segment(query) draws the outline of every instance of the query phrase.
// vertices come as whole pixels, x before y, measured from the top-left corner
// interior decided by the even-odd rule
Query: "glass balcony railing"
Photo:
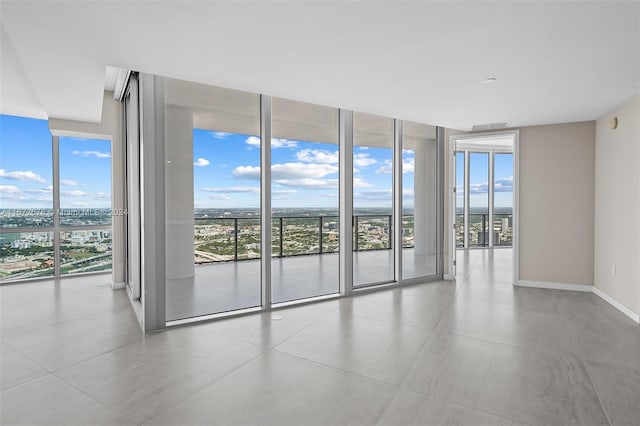
[[[475,214],[469,214],[469,247],[489,247],[489,234],[490,230],[488,214]],[[507,214],[494,214],[492,231],[493,233],[493,245],[509,247],[512,246],[513,238],[513,215],[509,213]],[[456,248],[464,248],[464,236],[465,232],[464,225],[464,214],[456,214]]]
[[[226,217],[222,218],[196,218],[194,230],[195,246],[195,262],[198,264],[256,259],[260,257],[260,220],[255,218]],[[288,216],[272,218],[272,257],[283,257],[337,253],[339,249],[339,216]],[[378,250],[389,250],[392,246],[392,215],[355,215],[353,219],[354,238],[353,251]],[[413,248],[414,220],[412,215],[403,215],[402,220],[403,237],[402,241],[403,248]]]

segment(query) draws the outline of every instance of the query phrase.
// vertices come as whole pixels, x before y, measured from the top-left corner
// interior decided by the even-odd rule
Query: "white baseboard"
[[[455,280],[455,276],[454,276],[450,274],[444,274],[443,276],[443,280]]]
[[[616,308],[635,322],[635,323],[640,324],[640,313],[635,312],[626,306],[616,300],[601,290],[593,286],[593,293],[600,297],[602,299]]]
[[[572,291],[589,292],[593,292],[593,286],[589,285],[562,283],[536,281],[518,280],[516,283],[517,286],[537,288],[541,288],[550,289]]]
[[[560,290],[575,291],[593,293],[614,307],[634,321],[635,323],[640,324],[640,313],[635,312],[594,286],[577,284],[558,283],[535,281],[518,280],[516,284],[518,286],[536,288],[540,288]]]
[[[111,284],[111,288],[114,290],[123,289],[126,287],[126,283],[124,282],[122,282],[114,283],[112,280]]]

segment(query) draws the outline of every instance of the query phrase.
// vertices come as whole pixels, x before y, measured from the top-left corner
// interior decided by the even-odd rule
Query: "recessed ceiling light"
[[[485,80],[485,83],[490,84],[495,82],[498,80],[494,77],[490,77]]]

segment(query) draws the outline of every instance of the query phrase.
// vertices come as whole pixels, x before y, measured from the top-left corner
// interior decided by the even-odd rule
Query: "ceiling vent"
[[[473,125],[472,130],[473,131],[485,131],[489,130],[502,129],[506,128],[508,124],[507,122],[502,122],[504,123],[489,123],[485,124]]]

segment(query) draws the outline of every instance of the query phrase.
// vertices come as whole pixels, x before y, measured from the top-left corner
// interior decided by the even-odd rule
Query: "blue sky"
[[[512,207],[513,203],[513,154],[496,154],[494,160],[494,203],[495,207]],[[488,208],[488,154],[484,153],[470,153],[470,208]],[[456,166],[457,208],[462,208],[463,204],[464,164],[464,154],[457,152],[456,159]]]
[[[260,161],[259,138],[255,136],[194,129],[194,191],[195,207],[226,208],[258,208],[260,200],[259,191],[259,169]],[[47,121],[3,115],[0,115],[0,208],[52,208],[52,195],[51,137]],[[318,143],[274,138],[272,142],[272,204],[274,208],[301,207],[338,208],[338,144]],[[110,207],[111,179],[110,174],[111,160],[110,141],[60,137],[61,208]],[[391,207],[392,176],[391,171],[392,149],[354,146],[354,207]],[[496,191],[495,196],[496,207],[509,207],[512,203],[512,155],[496,155],[495,164]],[[486,207],[488,182],[487,156],[473,155],[471,175],[471,207]],[[405,207],[413,207],[413,151],[405,150],[403,154],[403,202]],[[462,178],[462,168],[456,170],[458,186]]]
[[[47,121],[4,115],[0,115],[0,208],[52,208],[52,143]],[[110,195],[111,181],[110,176],[111,162],[110,141],[87,139],[66,138],[60,137],[59,142],[60,150],[61,208],[92,207],[111,207]]]
[[[259,208],[260,163],[259,136],[235,134],[196,129],[193,133],[194,137],[194,202],[196,208]],[[302,207],[338,208],[339,157],[337,144],[322,143],[274,138],[272,142],[272,208]],[[355,207],[386,207],[391,205],[392,176],[390,166],[391,150],[382,148],[354,147]],[[405,153],[408,162],[412,154]]]

